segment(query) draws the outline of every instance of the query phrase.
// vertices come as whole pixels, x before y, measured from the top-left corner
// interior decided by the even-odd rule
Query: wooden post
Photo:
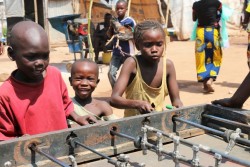
[[[34,0],[34,10],[35,18],[35,22],[38,23],[38,14],[37,11],[38,13],[37,6],[37,0]]]
[[[94,56],[93,52],[94,54],[94,49],[92,44],[91,33],[91,18],[92,12],[93,0],[90,0],[90,2],[88,14],[88,39],[89,51],[90,57],[94,62],[94,58],[93,54]]]
[[[133,0],[129,0],[127,1],[128,3],[127,16],[131,15],[130,14],[131,2]]]
[[[165,18],[166,32],[167,33],[168,33],[167,30],[168,26],[168,22],[169,10],[169,0],[165,0],[168,2],[166,2],[167,4],[166,14]],[[168,42],[169,44],[170,38],[166,33],[166,39],[165,46],[165,50],[167,47]]]

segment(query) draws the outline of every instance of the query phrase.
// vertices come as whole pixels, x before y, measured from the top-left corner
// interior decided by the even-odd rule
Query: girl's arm
[[[179,93],[179,89],[176,79],[176,74],[174,65],[172,61],[168,59],[167,60],[167,80],[166,78],[167,82],[168,90],[171,102],[174,107],[178,108],[183,106],[183,104],[181,100],[180,99]]]
[[[139,100],[133,100],[124,98],[123,95],[128,85],[130,78],[130,76],[136,73],[136,63],[134,59],[132,58],[127,58],[127,60],[125,61],[120,73],[120,74],[114,86],[112,93],[110,102],[112,106],[123,109],[131,108],[132,109],[138,109],[142,114],[150,111],[154,111],[152,107],[148,102]]]

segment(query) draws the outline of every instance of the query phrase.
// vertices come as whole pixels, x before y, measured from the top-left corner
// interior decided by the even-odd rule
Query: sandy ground
[[[232,96],[243,80],[249,70],[246,61],[247,35],[244,31],[235,36],[230,36],[230,47],[226,49],[223,49],[223,62],[220,73],[214,85],[215,92],[211,94],[203,94],[202,88],[202,84],[197,82],[196,77],[195,63],[194,50],[194,41],[178,41],[170,42],[167,48],[168,58],[174,62],[176,70],[178,83],[179,83],[180,93],[181,98],[185,106],[209,103],[213,100]],[[73,90],[69,84],[68,78],[69,74],[66,69],[66,64],[74,60],[74,55],[70,53],[67,47],[58,47],[51,49],[50,60],[50,64],[59,68],[62,72],[63,77],[68,87],[70,96],[74,96]],[[108,65],[100,65],[100,82],[95,91],[93,96],[103,99],[107,99],[111,94],[111,87],[108,80],[107,75],[108,69]],[[10,61],[6,53],[0,56],[0,86],[3,79],[7,77],[16,67],[15,62]],[[123,110],[115,109],[114,107],[114,112],[117,116],[122,117],[123,115]],[[250,109],[250,98],[244,105],[244,109]],[[165,104],[170,104],[168,96]],[[77,59],[79,59],[81,55],[77,54]]]

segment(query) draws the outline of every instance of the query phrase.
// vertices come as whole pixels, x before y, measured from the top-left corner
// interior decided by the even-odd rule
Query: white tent
[[[4,0],[5,7],[6,17],[24,17],[24,4],[23,0]]]

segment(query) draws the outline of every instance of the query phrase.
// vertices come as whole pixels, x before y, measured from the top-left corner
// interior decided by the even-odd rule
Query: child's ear
[[[96,83],[98,84],[100,81],[100,79],[97,79]]]
[[[73,78],[69,77],[69,81],[71,86],[72,86],[72,79]]]
[[[8,56],[10,59],[10,60],[14,61],[15,59],[13,48],[10,46],[7,48]]]
[[[139,45],[135,44],[136,49],[139,51],[140,50]]]

